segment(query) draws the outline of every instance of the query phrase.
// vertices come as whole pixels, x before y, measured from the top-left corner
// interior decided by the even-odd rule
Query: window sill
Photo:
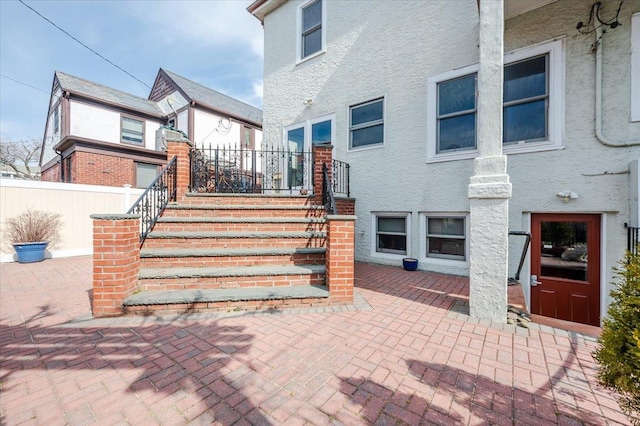
[[[419,261],[425,264],[437,265],[446,266],[452,266],[464,268],[468,268],[470,263],[466,260],[461,260],[449,259],[430,257],[422,257]]]
[[[451,153],[447,153],[439,154],[432,155],[427,158],[427,163],[435,163],[460,160],[471,159],[478,157],[479,151],[475,149],[473,150],[463,151],[459,151]]]
[[[507,155],[525,153],[541,152],[546,151],[559,150],[564,149],[564,145],[555,144],[547,141],[541,142],[534,142],[514,144],[503,146],[503,154]]]
[[[296,66],[304,63],[307,62],[312,59],[322,55],[326,53],[326,49],[321,49],[319,51],[307,56],[303,58],[298,58],[296,62]]]
[[[349,148],[347,152],[358,152],[371,150],[384,148],[385,144],[383,142],[382,144],[368,145],[367,145],[360,147],[353,148]]]
[[[407,257],[411,257],[410,256],[409,254],[400,254],[384,253],[375,251],[371,253],[371,257],[375,258],[386,259],[400,260]]]

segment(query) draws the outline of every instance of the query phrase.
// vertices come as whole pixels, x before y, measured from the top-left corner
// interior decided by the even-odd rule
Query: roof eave
[[[264,19],[267,14],[270,13],[288,1],[286,0],[255,0],[248,8],[247,6],[247,11],[264,23]]]

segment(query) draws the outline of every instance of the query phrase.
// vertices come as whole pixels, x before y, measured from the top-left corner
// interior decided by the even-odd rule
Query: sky
[[[89,47],[149,86],[153,84],[159,68],[166,69],[224,94],[260,108],[262,104],[263,32],[260,21],[245,10],[252,0],[202,0],[198,1],[150,0],[74,0],[22,0],[28,5]],[[79,44],[17,0],[0,0],[0,137],[4,140],[42,139],[54,74],[57,70],[145,98],[149,95],[150,89]]]

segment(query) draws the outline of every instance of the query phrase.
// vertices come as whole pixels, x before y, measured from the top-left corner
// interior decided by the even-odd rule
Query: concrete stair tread
[[[308,247],[292,248],[268,247],[266,248],[235,248],[213,249],[209,248],[199,249],[195,248],[185,249],[142,249],[140,253],[140,258],[171,258],[194,257],[218,257],[257,256],[282,256],[300,254],[323,254],[327,250],[323,247]]]
[[[171,232],[169,231],[157,231],[148,234],[147,239],[189,238],[195,239],[214,238],[254,238],[258,239],[281,238],[325,238],[327,234],[323,232],[305,231],[259,231],[237,232],[222,232],[180,231]]]
[[[241,218],[233,217],[160,217],[157,222],[160,223],[251,223],[249,224],[258,223],[271,224],[275,223],[279,224],[296,223],[303,223],[322,224],[327,221],[323,218],[298,218],[294,217],[290,218],[284,217],[271,218],[259,217],[245,217]]]
[[[227,205],[222,204],[218,205],[214,204],[199,205],[185,204],[168,204],[165,209],[182,210],[324,210],[325,206],[307,205],[284,205],[276,204],[270,205],[266,204],[254,205],[249,204]]]
[[[211,302],[269,300],[321,298],[329,298],[329,290],[324,286],[308,285],[310,286],[289,286],[217,289],[184,290],[162,291],[144,291],[125,298],[124,305],[129,306],[168,304],[200,303]]]
[[[189,192],[185,196],[196,198],[235,198],[258,199],[302,199],[313,200],[314,196],[309,194],[305,195],[293,193],[287,194],[280,194],[276,193],[272,194],[266,193],[211,193]]]
[[[297,275],[304,275],[321,274],[325,273],[325,265],[285,265],[281,266],[256,266],[234,267],[192,267],[158,268],[144,268],[139,271],[139,279],[201,278],[238,277]]]

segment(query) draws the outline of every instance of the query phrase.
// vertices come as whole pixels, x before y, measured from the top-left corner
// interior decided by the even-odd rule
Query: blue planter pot
[[[404,258],[403,261],[403,268],[408,271],[413,271],[417,270],[418,264],[418,260],[414,258]]]
[[[31,243],[26,243],[12,244],[16,252],[19,263],[29,263],[38,262],[44,260],[45,254],[46,249],[49,243],[47,242],[35,242]]]

